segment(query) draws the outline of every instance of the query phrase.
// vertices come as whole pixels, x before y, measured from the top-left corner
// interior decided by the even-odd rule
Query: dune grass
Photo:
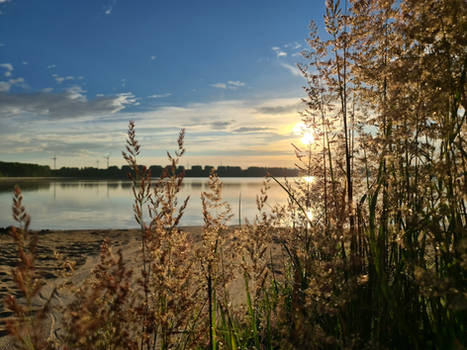
[[[38,237],[28,235],[29,219],[25,211],[20,190],[16,188],[13,211],[19,227],[12,230],[19,253],[19,267],[12,272],[24,299],[7,298],[5,304],[16,316],[8,325],[20,348],[29,349],[328,349],[340,348],[375,349],[461,349],[465,347],[467,296],[466,284],[467,242],[465,235],[467,216],[465,93],[466,54],[465,47],[466,4],[462,0],[340,1],[328,0],[325,18],[327,39],[319,38],[316,25],[310,25],[309,48],[302,53],[308,62],[299,66],[307,82],[303,123],[314,133],[315,143],[304,146],[295,145],[297,165],[304,178],[292,181],[268,178],[257,198],[258,213],[254,222],[228,228],[231,209],[222,199],[222,183],[213,171],[208,190],[202,193],[204,227],[200,243],[177,227],[189,200],[178,198],[184,173],[175,171],[184,152],[184,130],[179,134],[177,151],[169,155],[171,167],[154,183],[149,170],[139,164],[140,145],[136,137],[134,122],[130,122],[124,157],[132,169],[133,212],[140,229],[139,267],[131,271],[120,253],[114,254],[108,244],[103,245],[100,260],[91,277],[76,291],[76,300],[64,308],[66,324],[57,339],[43,339],[37,331],[48,309],[47,305],[33,316],[30,300],[40,291],[41,282],[34,267],[34,248]],[[287,206],[269,206],[267,195],[270,180],[278,182],[290,198]],[[243,288],[242,303],[230,295],[232,284],[241,281]],[[145,222],[143,212],[150,213]]]

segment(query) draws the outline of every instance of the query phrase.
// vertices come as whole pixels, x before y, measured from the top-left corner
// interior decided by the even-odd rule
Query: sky
[[[52,166],[55,155],[58,166],[104,166],[108,154],[111,166],[125,164],[120,152],[124,149],[128,120],[135,120],[137,137],[142,145],[142,164],[167,164],[166,151],[174,150],[179,129],[186,128],[185,144],[187,151],[181,164],[189,167],[193,165],[282,166],[292,167],[295,161],[291,143],[298,143],[301,137],[292,131],[299,121],[305,81],[296,67],[297,62],[304,62],[299,52],[305,49],[309,22],[313,20],[322,27],[325,0],[169,0],[86,0],[74,1],[52,0],[0,0],[0,161],[29,162]]]

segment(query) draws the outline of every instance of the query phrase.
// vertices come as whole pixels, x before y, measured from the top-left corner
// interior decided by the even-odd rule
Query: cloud
[[[0,92],[8,92],[10,90],[11,84],[9,82],[5,81],[0,81]]]
[[[109,15],[111,14],[116,3],[116,0],[112,0],[108,2],[106,6],[104,6],[104,13],[105,15]]]
[[[156,56],[150,56],[151,61],[152,60],[154,60],[158,57]]]
[[[30,119],[41,118],[49,120],[75,119],[79,118],[90,117],[97,118],[101,116],[106,116],[114,114],[124,109],[128,105],[136,104],[135,96],[131,93],[124,93],[116,95],[99,97],[93,100],[88,100],[82,87],[75,86],[68,89],[64,92],[60,93],[53,93],[45,91],[27,94],[10,94],[0,93],[0,118],[9,118],[19,116],[24,116]]]
[[[246,85],[244,82],[238,81],[232,81],[230,80],[226,82],[228,83],[219,83],[211,84],[210,86],[215,88],[224,89],[235,90]]]
[[[275,46],[271,48],[273,49],[272,50],[276,53],[276,57],[286,57],[287,55],[287,53],[286,52],[281,50],[279,47]]]
[[[245,83],[238,81],[230,81],[230,80],[227,82],[230,86],[235,87],[240,87],[245,86]]]
[[[168,97],[172,95],[172,93],[165,93],[161,94],[155,94],[148,96],[148,98],[155,99]]]
[[[0,4],[5,3],[11,1],[9,0],[0,0]]]
[[[5,70],[4,76],[6,77],[10,77],[14,69],[12,64],[10,63],[2,63],[1,65],[0,63],[0,68],[4,68]]]
[[[211,84],[210,86],[215,88],[226,89],[227,87],[228,86],[224,83],[214,83],[216,84]]]
[[[3,92],[8,92],[12,86],[26,87],[26,85],[24,82],[24,78],[20,78],[22,77],[14,79],[10,79],[7,81],[0,81],[0,93]]]
[[[28,65],[28,62],[26,61],[22,61],[23,66],[24,65]]]
[[[286,107],[296,105],[299,98],[262,98],[236,99],[179,105],[160,106],[149,109],[128,111],[128,106],[136,104],[136,98],[130,93],[118,95],[92,97],[77,85],[58,94],[50,91],[25,94],[0,94],[0,147],[16,157],[17,161],[38,161],[44,151],[57,152],[61,158],[63,163],[69,166],[81,166],[96,154],[103,154],[123,148],[129,119],[136,120],[137,137],[142,142],[145,164],[164,164],[166,151],[176,147],[176,136],[181,127],[186,127],[185,145],[187,149],[185,160],[193,164],[210,164],[217,165],[220,157],[225,164],[238,164],[243,166],[259,164],[266,164],[270,166],[293,166],[293,151],[289,144],[295,141],[295,137],[291,132],[293,126],[299,121],[299,116],[291,109]],[[117,165],[125,164],[121,159]],[[280,113],[281,106],[284,113]],[[264,113],[273,111],[277,113]]]
[[[268,127],[239,127],[241,128],[234,129],[233,132],[242,133],[254,133],[266,131],[271,131],[275,129]]]
[[[257,108],[256,111],[263,114],[282,114],[300,111],[302,109],[302,104],[300,103],[297,103],[293,104],[282,105],[268,106],[262,106]]]
[[[52,74],[52,76],[56,81],[59,85],[60,84],[65,81],[70,81],[76,79],[72,76],[68,76],[62,77],[57,74]]]
[[[218,130],[222,130],[231,125],[231,122],[229,121],[216,121],[211,123],[210,124],[210,125],[213,129]]]
[[[288,70],[292,75],[297,76],[302,76],[302,74],[298,68],[294,66],[287,63],[281,62],[280,65],[284,68]]]
[[[54,64],[50,64],[52,65],[48,65],[47,68],[50,69],[56,68],[56,65]]]

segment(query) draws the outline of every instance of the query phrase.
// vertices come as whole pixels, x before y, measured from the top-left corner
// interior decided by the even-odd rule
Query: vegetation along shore
[[[293,145],[300,177],[288,180],[268,175],[257,198],[257,218],[238,226],[229,227],[232,210],[222,197],[221,169],[209,169],[209,186],[201,193],[203,227],[189,229],[178,227],[190,199],[179,196],[185,173],[179,165],[185,154],[185,130],[180,131],[174,152],[168,152],[168,166],[155,176],[153,169],[141,165],[140,149],[150,145],[140,144],[137,127],[144,128],[144,120],[129,123],[124,153],[133,195],[133,213],[137,227],[134,231],[71,233],[30,233],[27,200],[16,186],[12,205],[15,224],[8,237],[2,235],[2,264],[10,266],[2,271],[4,303],[2,311],[9,346],[21,349],[462,349],[466,348],[467,287],[467,177],[466,126],[467,4],[464,0],[327,0],[323,32],[311,22],[307,48],[301,53],[306,61],[297,67],[305,79],[302,144]],[[268,202],[268,189],[274,181],[289,195],[287,204],[280,206]]]

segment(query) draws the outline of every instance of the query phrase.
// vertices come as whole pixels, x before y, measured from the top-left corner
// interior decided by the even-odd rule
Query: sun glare
[[[314,141],[314,137],[309,127],[304,123],[303,122],[299,122],[294,126],[292,130],[294,134],[298,136],[302,136],[301,138],[301,142],[306,145],[311,145]]]
[[[314,141],[314,137],[312,133],[308,131],[307,132],[306,131],[301,139],[301,142],[306,145],[309,145],[313,143]]]

